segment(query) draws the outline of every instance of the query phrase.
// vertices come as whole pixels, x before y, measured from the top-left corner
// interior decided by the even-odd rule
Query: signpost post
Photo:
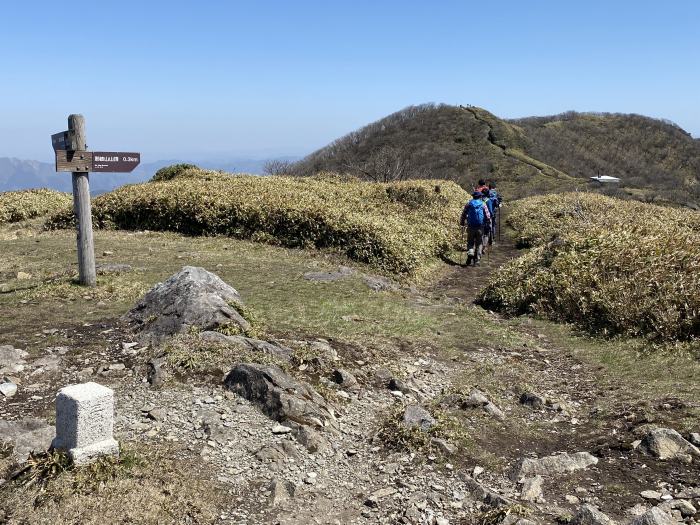
[[[89,172],[131,172],[140,162],[140,154],[123,152],[87,152],[85,132],[85,121],[82,115],[73,114],[68,117],[68,130],[52,135],[52,145],[56,155],[56,172],[72,172],[72,180],[74,203],[74,211],[77,222],[77,245],[80,285],[96,286],[96,275],[89,184]]]

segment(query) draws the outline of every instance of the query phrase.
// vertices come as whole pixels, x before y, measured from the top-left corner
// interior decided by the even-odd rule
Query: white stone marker
[[[117,441],[113,439],[114,401],[114,392],[108,388],[93,382],[88,383],[73,385],[62,388],[58,393],[56,400],[56,437],[54,441],[54,448],[67,451],[75,464],[80,465],[89,463],[101,456],[108,455],[118,455],[119,449]]]

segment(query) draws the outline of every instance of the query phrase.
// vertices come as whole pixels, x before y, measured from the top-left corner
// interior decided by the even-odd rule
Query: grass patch
[[[174,231],[191,235],[224,235],[292,247],[329,248],[341,251],[351,259],[365,263],[388,273],[413,275],[457,244],[459,235],[456,219],[469,195],[453,182],[441,182],[437,192],[434,180],[387,183],[367,183],[328,175],[311,178],[236,176],[190,168],[169,180],[125,186],[96,198],[93,203],[93,223],[96,227]],[[73,225],[73,210],[67,209],[55,215],[46,223],[52,228],[65,228]]]
[[[645,336],[663,342],[690,341],[700,337],[700,213],[620,200],[599,195],[574,193],[535,197],[514,203],[507,220],[515,230],[521,244],[534,247],[531,251],[500,268],[479,298],[483,305],[511,314],[536,313],[554,320],[572,322],[594,333],[605,335]]]
[[[103,458],[89,465],[81,467],[72,466],[64,454],[52,452],[34,456],[19,475],[5,483],[0,489],[0,518],[13,523],[144,523],[151,524],[187,522],[197,524],[216,523],[220,510],[228,500],[228,495],[218,484],[203,477],[190,461],[163,449],[137,449],[124,447],[119,457]]]

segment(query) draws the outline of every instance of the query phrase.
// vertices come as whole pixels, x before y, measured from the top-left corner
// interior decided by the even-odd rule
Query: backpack
[[[489,190],[489,196],[494,202],[495,204],[496,202],[499,208],[502,201],[502,198],[498,192],[494,189],[490,189],[492,190]]]
[[[480,199],[472,199],[467,205],[467,224],[471,227],[482,226],[485,221],[485,216],[483,208],[484,202]]]
[[[489,197],[484,202],[487,206],[490,214],[493,216],[494,210],[494,201],[493,199]]]

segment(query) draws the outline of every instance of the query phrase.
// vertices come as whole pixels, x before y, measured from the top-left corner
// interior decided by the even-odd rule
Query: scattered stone
[[[631,525],[677,525],[679,522],[671,515],[658,507],[654,507],[635,519],[631,523]]]
[[[26,364],[25,358],[29,356],[28,352],[18,349],[17,349],[10,345],[0,345],[0,374],[10,374],[22,372],[25,368]]]
[[[287,434],[291,432],[292,430],[291,428],[283,425],[278,424],[274,426],[273,426],[271,430],[273,434],[278,435]]]
[[[14,382],[9,381],[0,383],[0,395],[4,396],[5,398],[9,398],[14,396],[17,392],[18,387]]]
[[[390,280],[386,278],[376,276],[364,275],[363,278],[364,281],[367,286],[374,291],[378,292],[383,291],[394,291],[398,289],[398,286]]]
[[[536,393],[532,392],[524,392],[520,397],[519,403],[529,406],[536,409],[540,409],[544,407],[546,403],[546,398]]]
[[[16,276],[17,280],[28,280],[32,278],[32,274],[26,272],[20,271],[21,272],[17,272]]]
[[[205,340],[228,343],[248,350],[252,350],[271,355],[286,361],[290,360],[293,353],[293,349],[265,341],[238,335],[228,335],[213,331],[205,331],[200,334],[200,337]]]
[[[583,469],[598,463],[598,459],[587,452],[578,452],[573,454],[563,453],[553,455],[541,458],[525,458],[521,460],[515,470],[515,478],[519,479],[526,477],[537,475],[550,476],[572,472]]]
[[[660,501],[662,496],[661,492],[660,492],[653,490],[645,490],[640,493],[640,496],[645,499],[650,500]]]
[[[445,440],[446,439],[432,437],[431,440],[431,444],[435,445],[442,454],[446,456],[451,456],[457,454],[457,447]]]
[[[97,275],[119,274],[123,273],[127,273],[133,271],[132,266],[127,264],[111,263],[107,264],[96,264],[96,271]]]
[[[405,428],[418,428],[422,431],[425,432],[438,423],[426,409],[418,405],[408,405],[404,412],[402,423]]]
[[[304,273],[304,279],[315,282],[329,282],[341,280],[346,278],[350,276],[354,273],[354,270],[348,267],[342,266],[337,271],[333,272],[308,272]]]
[[[531,502],[542,503],[544,502],[543,489],[542,490],[543,479],[541,475],[537,475],[533,477],[525,478],[522,482],[522,486],[520,495],[520,499],[524,501]]]
[[[486,504],[492,507],[499,507],[513,504],[513,501],[484,486],[468,475],[463,473],[460,475],[467,489],[473,498]]]
[[[490,402],[484,393],[477,389],[473,389],[467,398],[463,400],[462,404],[462,408],[471,408],[482,407],[486,405]]]
[[[243,363],[235,366],[227,376],[224,381],[226,388],[256,404],[264,414],[277,421],[290,426],[294,423],[319,428],[330,426],[335,426],[335,415],[333,410],[324,399],[310,385],[295,380],[286,374],[278,366],[268,366],[251,363]]]
[[[388,386],[389,390],[394,391],[398,391],[404,394],[412,393],[410,387],[402,380],[398,378],[392,377],[389,382]]]
[[[147,363],[147,382],[154,388],[161,388],[167,378],[167,374],[164,367],[168,359],[164,356],[153,358]]]
[[[148,417],[153,420],[157,422],[161,422],[165,420],[167,416],[167,414],[165,410],[161,408],[154,408],[146,412]]]
[[[55,435],[55,430],[53,426],[49,425],[44,421],[36,418],[26,418],[18,421],[10,421],[0,420],[0,442],[8,444],[13,447],[13,457],[19,463],[25,463],[30,452],[38,452],[48,450]]]
[[[269,489],[271,494],[269,500],[269,505],[273,507],[278,506],[284,502],[293,498],[294,497],[295,487],[291,482],[275,478],[270,482]]]
[[[108,369],[111,371],[121,371],[125,369],[126,369],[126,365],[123,363],[113,363],[109,365]]]
[[[239,293],[214,274],[199,267],[185,266],[182,270],[172,276],[168,280],[153,287],[126,316],[127,320],[133,323],[140,338],[150,342],[159,342],[171,335],[188,332],[192,327],[205,331],[236,324],[244,332],[250,329],[250,325],[231,304],[236,303],[242,304],[242,299]]]
[[[478,478],[484,471],[484,468],[480,466],[475,466],[472,471],[472,475],[474,478]]]
[[[380,368],[374,371],[372,378],[372,383],[379,388],[388,388],[390,382],[393,376],[391,372],[385,368]]]
[[[342,388],[350,390],[356,390],[359,386],[356,378],[351,373],[346,370],[342,369],[337,369],[333,371],[331,378],[334,382],[341,386]]]
[[[55,448],[67,451],[74,463],[78,465],[86,464],[104,455],[119,455],[119,446],[112,436],[114,417],[114,392],[110,389],[96,383],[91,382],[65,387],[60,390],[56,398],[56,437],[53,443]]]
[[[682,517],[692,517],[697,513],[697,509],[688,501],[684,499],[676,499],[671,501],[665,502],[660,506],[661,509],[666,511],[670,513],[671,511],[675,510],[681,513]]]
[[[502,410],[493,403],[489,401],[483,408],[487,413],[496,418],[500,420],[505,419],[505,415]]]
[[[697,447],[700,447],[700,433],[691,433],[688,440],[689,442]]]
[[[295,431],[295,436],[298,442],[307,449],[308,452],[313,453],[325,451],[330,447],[329,443],[322,437],[320,433],[307,426],[300,426]]]
[[[616,525],[616,522],[614,521],[594,506],[587,503],[579,508],[577,512],[569,523],[569,525]]]
[[[700,458],[700,450],[690,442],[686,440],[675,430],[666,428],[657,428],[652,430],[646,435],[642,441],[642,449],[648,453],[661,460],[677,458],[688,462],[692,461],[692,457]]]

